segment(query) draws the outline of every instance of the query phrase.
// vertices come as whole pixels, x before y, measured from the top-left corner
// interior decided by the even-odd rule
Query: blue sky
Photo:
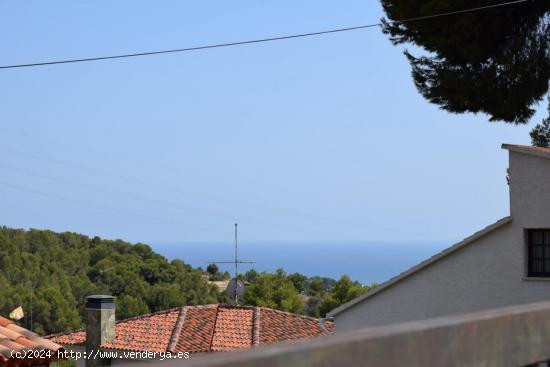
[[[133,241],[223,241],[231,238],[235,220],[239,222],[244,241],[328,241],[453,242],[508,214],[508,191],[505,180],[507,153],[499,148],[501,143],[529,144],[528,131],[545,115],[544,103],[529,126],[513,126],[488,122],[487,115],[451,115],[426,102],[415,90],[402,47],[394,47],[377,28],[327,36],[182,54],[36,68],[0,70],[0,173],[0,224],[16,227],[67,230]],[[233,1],[128,1],[0,1],[0,32],[3,36],[0,65],[184,47],[266,37],[375,23],[383,14],[377,1]]]

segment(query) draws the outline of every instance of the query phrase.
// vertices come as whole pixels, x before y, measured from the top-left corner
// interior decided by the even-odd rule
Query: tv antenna
[[[234,264],[235,270],[234,277],[229,283],[226,289],[227,293],[234,297],[235,304],[238,304],[238,298],[244,294],[244,290],[245,286],[243,281],[238,279],[238,268],[239,264],[252,264],[256,262],[250,261],[245,261],[239,260],[238,255],[238,225],[239,224],[235,223],[234,238],[234,254],[235,256],[233,261],[217,261],[209,262],[209,264]]]

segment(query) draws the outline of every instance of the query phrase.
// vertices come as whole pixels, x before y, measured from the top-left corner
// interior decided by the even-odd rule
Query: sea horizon
[[[440,242],[421,242],[346,241],[336,242],[329,241],[309,242],[239,242],[239,261],[253,261],[254,264],[239,264],[239,272],[244,273],[249,270],[273,272],[282,267],[288,274],[298,272],[308,276],[318,276],[338,279],[344,274],[363,284],[382,283],[439,252],[452,244]],[[152,249],[170,260],[179,259],[192,266],[205,268],[212,261],[234,261],[234,243],[227,241],[150,241]],[[219,264],[220,271],[229,271],[232,275],[235,267],[231,264]]]

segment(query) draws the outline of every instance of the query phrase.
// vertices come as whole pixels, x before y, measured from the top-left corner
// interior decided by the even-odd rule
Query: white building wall
[[[550,159],[533,156],[510,151],[510,188],[512,221],[493,231],[464,247],[349,308],[335,316],[336,330],[340,332],[361,328],[462,313],[550,299],[550,280],[526,279],[526,245],[524,234],[526,228],[550,228]]]

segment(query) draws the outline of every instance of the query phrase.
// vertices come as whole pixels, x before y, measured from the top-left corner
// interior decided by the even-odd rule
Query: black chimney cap
[[[114,297],[110,295],[91,295],[87,297],[86,298],[86,303],[85,308],[88,309],[113,309],[115,308]]]

